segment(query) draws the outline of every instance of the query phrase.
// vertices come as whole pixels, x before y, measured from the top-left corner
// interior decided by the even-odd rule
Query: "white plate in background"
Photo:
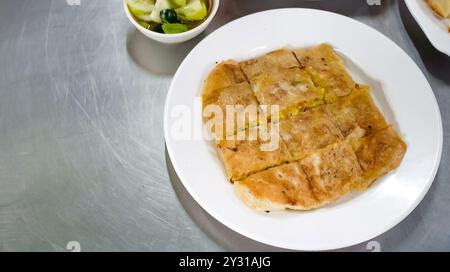
[[[435,48],[445,54],[450,56],[450,34],[449,30],[450,24],[450,19],[444,19],[435,14],[433,10],[428,5],[424,0],[409,0],[405,2],[410,12],[413,16],[427,37]]]
[[[165,138],[168,152],[175,170],[189,193],[212,216],[231,229],[254,240],[277,247],[299,250],[325,250],[346,247],[367,241],[385,232],[400,222],[419,204],[433,182],[441,158],[443,134],[441,117],[435,97],[429,84],[418,67],[403,50],[385,36],[358,21],[334,13],[309,9],[279,9],[258,13],[241,18],[221,27],[201,41],[184,60],[175,75],[166,98],[165,111]],[[389,121],[394,124],[409,146],[401,166],[394,172],[378,180],[368,191],[350,196],[334,204],[314,211],[302,212],[289,211],[265,213],[252,210],[239,200],[226,176],[223,166],[211,143],[202,138],[181,140],[174,138],[174,132],[185,124],[182,119],[195,122],[189,125],[190,135],[201,135],[201,116],[195,116],[195,112],[201,111],[200,90],[204,79],[218,61],[229,59],[244,60],[283,47],[301,47],[314,45],[323,42],[331,43],[345,59],[352,75],[364,83],[371,85],[376,102]]]

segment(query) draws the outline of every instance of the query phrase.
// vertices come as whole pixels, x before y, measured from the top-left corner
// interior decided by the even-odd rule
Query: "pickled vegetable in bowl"
[[[142,27],[159,33],[172,34],[182,33],[194,28],[199,25],[208,17],[210,5],[208,0],[126,0],[127,6],[134,18]]]

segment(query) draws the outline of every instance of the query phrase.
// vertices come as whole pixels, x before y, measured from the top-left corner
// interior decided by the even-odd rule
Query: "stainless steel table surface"
[[[233,19],[258,11],[283,7],[307,7],[323,9],[350,16],[371,26],[388,36],[412,57],[430,82],[439,103],[444,125],[444,147],[441,167],[430,191],[412,214],[396,227],[376,239],[383,251],[412,250],[450,250],[450,146],[448,140],[450,129],[450,58],[435,50],[415,22],[402,1],[381,0],[381,6],[371,6],[360,0],[293,1],[289,0],[222,0],[218,14],[204,35],[184,44],[168,46],[153,42],[137,32],[124,15],[121,0],[0,0],[0,250],[9,251],[63,251],[79,244],[82,251],[165,251],[280,250],[248,239],[226,228],[202,210],[188,194],[174,172],[166,153],[163,134],[163,105],[171,78],[184,57],[205,35]],[[367,242],[344,250],[366,251]],[[370,45],[355,37],[354,42],[358,42],[370,52]]]

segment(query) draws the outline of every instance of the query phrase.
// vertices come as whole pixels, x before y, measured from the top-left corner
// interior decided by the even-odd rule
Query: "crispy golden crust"
[[[248,79],[252,79],[257,76],[267,72],[272,72],[276,69],[284,68],[284,69],[296,67],[299,67],[299,64],[292,52],[284,49],[274,51],[260,57],[246,61],[241,62],[240,65]]]
[[[304,158],[310,153],[318,149],[320,149],[344,139],[340,131],[333,123],[327,114],[324,112],[323,107],[318,107],[306,111],[294,116],[280,122],[280,129],[281,137],[287,146],[292,160],[298,160]]]
[[[364,138],[356,149],[356,155],[363,172],[364,186],[367,187],[375,180],[393,170],[399,166],[406,152],[407,148],[406,144],[392,127],[389,127]]]
[[[361,85],[360,88],[356,90],[350,95],[346,97],[340,98],[334,103],[325,105],[324,107],[327,112],[334,121],[334,122],[339,128],[345,137],[358,126],[365,130],[368,135],[372,134],[372,133],[387,127],[387,124],[383,116],[374,103],[371,97],[369,89]]]
[[[323,91],[315,86],[308,73],[296,67],[294,68],[277,70],[271,73],[264,73],[252,79],[251,84],[253,90],[257,98],[261,105],[279,105],[281,113],[294,107],[301,107],[306,103],[312,101],[323,99]]]
[[[235,188],[240,198],[249,206],[257,210],[266,210],[264,211],[291,209],[298,210],[307,210],[319,207],[319,204],[315,198],[308,180],[299,163],[293,163],[275,167],[250,176],[244,180],[235,182]]]
[[[440,16],[444,18],[450,18],[450,0],[427,0],[427,2],[432,9]]]
[[[301,161],[301,164],[310,182],[314,195],[320,202],[324,204],[332,202],[345,195],[355,188],[360,186],[362,171],[360,167],[356,156],[350,144],[344,141],[327,146],[326,148],[317,151]]]
[[[238,130],[244,129],[250,125],[255,125],[257,122],[257,117],[259,104],[248,83],[244,82],[239,84],[209,92],[203,96],[203,104],[204,114],[208,115],[205,121],[214,119],[210,118],[217,118],[217,123],[219,127],[213,127],[214,133],[216,139],[223,139],[227,135],[237,133]],[[208,106],[218,106],[221,110],[221,116],[217,116],[214,114],[209,114]],[[234,119],[227,119],[227,114],[234,114]],[[246,121],[238,122],[238,118],[244,118],[247,116]],[[231,108],[231,113],[227,109],[227,106],[238,106]],[[215,110],[212,107],[211,110]]]
[[[294,53],[300,63],[311,75],[316,85],[324,88],[327,92],[327,99],[333,100],[337,97],[349,95],[355,87],[355,83],[345,69],[343,62],[330,45],[326,44],[322,44],[318,46],[307,48],[303,48],[294,50]]]
[[[227,139],[227,140],[218,141],[217,145],[219,154],[225,166],[228,178],[232,181],[240,180],[251,174],[267,169],[267,168],[282,164],[288,161],[289,155],[285,144],[275,136],[279,134],[275,134],[272,138],[266,141],[259,137],[255,138],[255,140],[237,140],[236,138],[232,140]],[[259,128],[252,128],[249,130],[256,130]],[[270,143],[274,143],[276,145],[270,145]]]
[[[214,68],[208,76],[205,82],[203,87],[202,96],[206,96],[210,93],[218,89],[224,88],[238,84],[244,82],[246,82],[246,78],[239,66],[238,63],[233,60],[229,60],[220,63]]]

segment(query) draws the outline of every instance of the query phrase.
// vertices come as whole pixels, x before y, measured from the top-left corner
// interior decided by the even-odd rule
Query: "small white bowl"
[[[221,0],[210,0],[210,3],[212,3],[209,14],[206,20],[199,25],[192,29],[182,33],[174,34],[168,34],[160,33],[153,31],[147,29],[138,24],[138,23],[133,17],[131,13],[125,0],[123,0],[123,6],[126,14],[130,22],[142,33],[146,36],[156,41],[163,43],[172,44],[177,43],[181,43],[191,39],[197,36],[206,29],[206,28],[210,23],[216,14]]]

